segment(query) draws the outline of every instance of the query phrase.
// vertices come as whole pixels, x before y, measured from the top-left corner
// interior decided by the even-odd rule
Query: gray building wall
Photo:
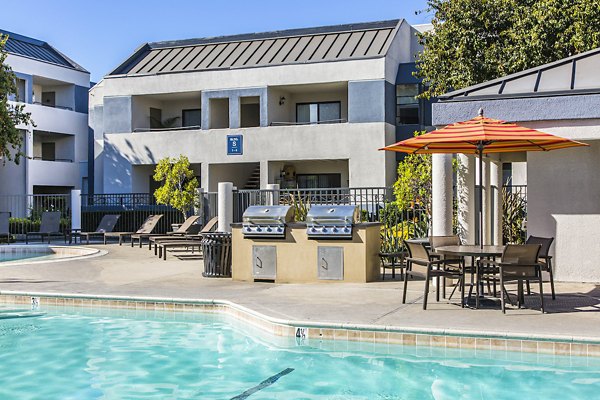
[[[202,130],[210,129],[209,125],[211,112],[210,99],[225,98],[229,99],[229,128],[236,129],[241,126],[240,119],[240,97],[260,97],[260,127],[268,126],[268,114],[267,91],[266,87],[260,88],[251,88],[224,90],[216,90],[204,91],[201,93],[202,115]]]
[[[384,79],[380,80],[356,81],[348,81],[348,122],[353,123],[378,122],[386,122],[390,116],[389,111],[389,107],[386,101],[387,97],[386,95],[389,85]]]
[[[104,97],[103,118],[103,123],[104,133],[129,133],[133,131],[132,120],[132,96],[115,96],[113,97]]]

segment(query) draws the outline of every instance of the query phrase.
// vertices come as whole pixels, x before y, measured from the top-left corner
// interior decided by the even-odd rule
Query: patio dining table
[[[457,257],[472,257],[471,280],[471,287],[468,298],[470,298],[473,285],[473,279],[477,269],[474,258],[487,258],[500,257],[503,253],[505,246],[483,245],[485,246],[475,245],[457,245],[452,246],[442,246],[435,248],[435,252],[442,255]],[[479,287],[477,287],[476,300],[476,308],[479,308]]]

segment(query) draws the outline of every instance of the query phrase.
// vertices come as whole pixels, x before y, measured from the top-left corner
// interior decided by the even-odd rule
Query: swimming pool
[[[537,398],[589,399],[600,393],[600,360],[535,354],[434,348],[423,349],[410,346],[369,344],[357,342],[317,340],[299,341],[295,339],[270,336],[225,315],[190,312],[172,312],[74,308],[67,311],[49,306],[41,309],[47,313],[41,317],[0,319],[0,398],[54,398],[69,399],[119,398],[286,399],[307,398],[330,399],[476,399]],[[10,308],[24,308],[19,305]]]

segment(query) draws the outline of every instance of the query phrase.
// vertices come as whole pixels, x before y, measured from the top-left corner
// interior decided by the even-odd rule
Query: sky
[[[92,0],[21,0],[3,2],[0,18],[0,29],[46,41],[89,71],[93,82],[97,82],[134,52],[138,47],[147,42],[217,36],[287,29],[404,18],[411,24],[429,23],[431,16],[426,13],[415,14],[425,8],[426,0],[231,0]]]

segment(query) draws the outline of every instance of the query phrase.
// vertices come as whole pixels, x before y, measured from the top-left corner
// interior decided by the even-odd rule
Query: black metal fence
[[[505,185],[502,189],[503,213],[502,225],[503,239],[503,243],[524,243],[527,236],[527,185]]]
[[[171,224],[179,224],[183,222],[184,218],[181,212],[169,206],[156,204],[153,194],[141,193],[131,193],[129,194],[106,194],[82,195],[82,207],[81,224],[82,231],[86,232],[95,231],[99,223],[103,216],[108,214],[121,215],[115,227],[114,231],[119,232],[133,232],[137,231],[148,216],[153,215],[162,214],[163,216],[159,221],[155,229],[155,233],[164,233],[171,230]]]
[[[0,196],[0,213],[9,213],[9,233],[16,235],[22,235],[28,232],[34,232],[39,231],[42,214],[45,212],[53,212],[57,211],[61,212],[60,230],[64,232],[70,229],[71,221],[71,199],[69,194],[47,194],[43,195],[4,195]]]

